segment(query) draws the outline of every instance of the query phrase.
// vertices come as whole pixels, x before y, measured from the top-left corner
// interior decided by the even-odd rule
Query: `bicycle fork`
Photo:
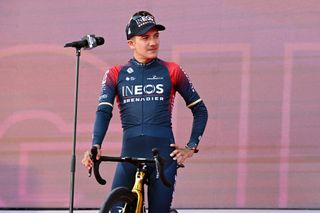
[[[144,165],[141,169],[140,167],[136,173],[135,182],[135,183],[132,189],[132,192],[137,194],[137,202],[136,209],[135,213],[142,213],[142,211],[144,200],[144,195],[143,190],[144,192],[144,180],[146,168],[146,165]]]

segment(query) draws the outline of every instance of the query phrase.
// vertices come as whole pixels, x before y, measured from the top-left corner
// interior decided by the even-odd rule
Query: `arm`
[[[206,107],[203,102],[204,101],[201,101],[191,108],[191,110],[193,114],[193,122],[191,134],[189,141],[185,147],[181,148],[176,144],[171,144],[171,147],[174,147],[175,149],[171,154],[170,156],[175,160],[177,160],[178,164],[183,164],[186,160],[187,159],[193,156],[193,154],[198,152],[197,148],[203,133],[206,126],[207,121],[208,117],[208,113]]]
[[[202,101],[191,107],[191,110],[193,114],[193,122],[191,134],[190,139],[186,147],[190,149],[194,149],[195,152],[199,152],[197,148],[201,138],[203,134],[207,123],[208,117],[208,112],[206,107],[203,101]]]
[[[198,152],[197,148],[206,126],[208,118],[208,114],[207,109],[204,103],[194,88],[190,80],[184,71],[180,67],[176,65],[176,67],[173,72],[172,78],[173,78],[174,85],[176,89],[182,96],[186,103],[187,107],[191,109],[193,116],[193,122],[191,134],[190,138],[187,144],[184,148],[181,148],[175,144],[170,145],[176,149],[172,152],[171,155],[174,159],[178,161],[178,163],[183,163],[187,158],[192,157],[194,153]]]
[[[116,94],[116,86],[117,78],[119,70],[116,66],[107,71],[103,79],[102,84],[101,93],[99,99],[99,104],[97,108],[95,121],[94,123],[92,139],[92,146],[96,146],[98,148],[97,159],[99,159],[101,152],[101,147],[109,125],[110,121],[112,117],[112,113],[113,105]],[[91,154],[89,150],[86,151],[82,160],[82,164],[89,169],[92,167],[92,161],[90,157]]]
[[[97,110],[96,112],[96,116],[94,124],[93,133],[92,145],[98,145],[99,148],[101,148],[103,141],[104,138],[106,134],[110,121],[112,117],[112,107],[106,104],[104,105],[99,105]]]

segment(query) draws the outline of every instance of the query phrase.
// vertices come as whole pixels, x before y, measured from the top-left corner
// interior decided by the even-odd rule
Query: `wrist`
[[[197,145],[193,146],[187,145],[184,147],[189,150],[191,150],[195,153],[199,152],[198,148],[197,150]]]
[[[94,144],[93,147],[98,147],[96,148],[101,149],[101,145],[97,144]]]

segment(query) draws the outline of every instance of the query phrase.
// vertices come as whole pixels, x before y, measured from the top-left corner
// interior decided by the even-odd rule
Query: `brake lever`
[[[160,163],[157,157],[154,157],[156,169],[156,179],[159,179],[160,177],[160,170],[159,172],[160,168],[160,164],[159,166]]]
[[[156,173],[157,171],[156,177],[157,179],[160,178],[164,185],[171,188],[172,184],[165,176],[164,173],[164,164],[163,159],[162,159],[158,150],[159,149],[153,148],[152,151],[156,166]]]

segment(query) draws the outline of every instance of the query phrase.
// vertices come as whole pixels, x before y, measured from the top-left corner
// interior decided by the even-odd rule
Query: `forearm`
[[[206,107],[202,100],[201,102],[200,102],[191,108],[191,110],[193,114],[193,119],[192,130],[189,142],[188,142],[187,146],[191,148],[196,147],[197,147],[203,134],[207,123],[208,117],[208,112]]]
[[[95,145],[99,145],[101,148],[102,143],[108,128],[110,121],[112,117],[112,108],[108,106],[104,106],[104,107],[99,106],[97,111],[96,114],[96,118],[94,123],[93,134],[93,139],[92,144]]]

